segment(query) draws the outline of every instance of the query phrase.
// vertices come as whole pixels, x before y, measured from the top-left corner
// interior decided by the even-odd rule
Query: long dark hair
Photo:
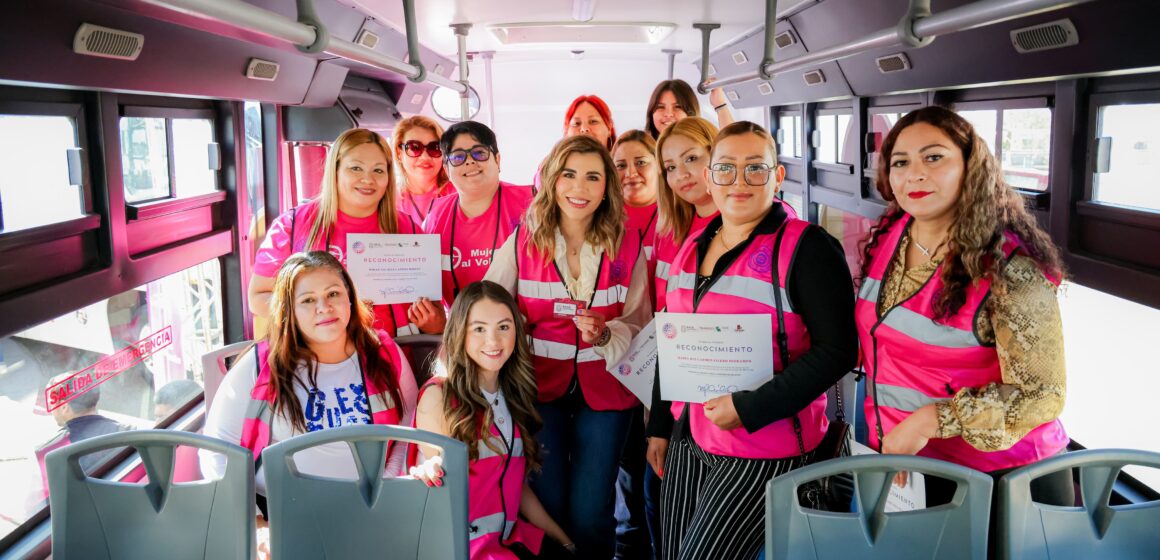
[[[683,109],[687,116],[692,117],[699,116],[699,102],[691,86],[685,81],[678,79],[671,79],[660,82],[654,89],[650,97],[647,108],[645,129],[653,138],[657,138],[661,131],[657,130],[653,122],[653,114],[659,104],[661,96],[666,92],[672,92],[678,105]]]
[[[882,144],[875,188],[890,205],[864,241],[861,271],[856,283],[860,286],[868,274],[871,251],[878,245],[881,235],[906,214],[899,205],[890,186],[890,155],[901,132],[913,124],[925,123],[938,128],[961,150],[965,167],[961,192],[954,208],[956,216],[949,232],[948,249],[941,268],[942,290],[935,296],[934,309],[938,317],[946,317],[957,312],[965,302],[967,285],[984,278],[989,279],[998,294],[1007,288],[1001,271],[1005,261],[1003,249],[1005,232],[1013,232],[1021,240],[1022,248],[1047,274],[1060,279],[1064,277],[1064,265],[1054,244],[1027,209],[1021,196],[1004,181],[999,164],[984,141],[969,122],[950,109],[932,105],[913,111],[902,117],[893,127]]]
[[[294,290],[298,280],[305,273],[322,269],[333,271],[341,277],[348,294],[350,309],[350,317],[345,330],[346,337],[355,347],[357,354],[361,357],[364,377],[385,388],[397,407],[401,418],[405,415],[404,404],[394,368],[379,354],[380,340],[372,326],[374,319],[371,309],[358,298],[352,279],[336,258],[327,251],[311,251],[292,255],[283,263],[276,276],[271,301],[271,327],[266,338],[269,345],[268,361],[271,374],[270,382],[275,396],[273,407],[274,415],[282,414],[298,432],[306,432],[306,425],[302,405],[294,390],[295,383],[310,388],[297,375],[297,370],[305,365],[311,387],[317,384],[318,359],[316,354],[308,347],[299,328],[294,310]]]
[[[515,331],[515,349],[499,372],[499,386],[503,392],[514,423],[519,429],[529,470],[535,470],[540,464],[540,452],[533,435],[542,427],[542,420],[534,406],[538,392],[532,361],[532,353],[527,340],[522,316],[512,295],[497,283],[480,280],[469,285],[457,296],[450,311],[439,354],[447,369],[447,378],[443,385],[443,410],[451,437],[465,443],[471,460],[478,460],[478,443],[487,433],[486,445],[499,455],[503,450],[495,449],[488,427],[493,421],[491,408],[480,392],[478,364],[466,354],[469,312],[478,301],[488,300],[505,305],[512,315]]]

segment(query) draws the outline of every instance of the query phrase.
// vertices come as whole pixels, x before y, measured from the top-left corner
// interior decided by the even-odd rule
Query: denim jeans
[[[614,551],[616,522],[614,515],[615,491],[619,462],[629,428],[632,411],[594,411],[585,403],[578,388],[558,400],[536,404],[545,425],[536,437],[543,450],[543,463],[541,471],[530,478],[530,485],[547,511],[564,529],[577,545],[577,557],[605,560],[611,559]]]

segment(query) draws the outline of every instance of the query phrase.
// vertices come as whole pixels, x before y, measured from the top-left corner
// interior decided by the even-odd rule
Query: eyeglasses
[[[769,180],[772,167],[764,163],[752,164],[745,165],[743,173],[745,183],[750,186],[763,186],[767,184]],[[734,185],[737,181],[737,166],[729,163],[718,163],[710,166],[712,180],[716,185],[723,186]]]
[[[427,155],[434,158],[438,158],[442,156],[442,152],[438,141],[434,141],[424,144],[416,140],[411,140],[403,144],[404,151],[408,156],[417,158],[421,156],[425,150]]]
[[[467,160],[469,155],[475,162],[485,162],[490,158],[491,154],[490,148],[478,144],[467,150],[460,149],[450,151],[445,158],[447,162],[453,167],[457,167],[463,165]]]

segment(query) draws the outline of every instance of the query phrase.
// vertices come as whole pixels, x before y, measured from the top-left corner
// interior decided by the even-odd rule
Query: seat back
[[[139,430],[98,436],[51,452],[46,456],[52,531],[52,553],[55,560],[128,560],[162,558],[183,559],[253,558],[255,554],[254,465],[250,452],[242,447],[202,435],[164,430]],[[148,483],[136,484],[97,479],[85,476],[78,459],[86,454],[125,446],[136,448],[148,477]],[[173,481],[175,447],[180,445],[201,448],[224,454],[228,459],[222,479],[181,484]]]
[[[262,455],[267,491],[272,557],[284,560],[331,558],[380,558],[386,556],[395,559],[468,560],[468,467],[466,446],[462,442],[428,432],[392,425],[358,425],[312,432],[280,442],[265,449]],[[442,486],[432,488],[414,479],[382,479],[388,442],[424,443],[442,449],[444,477]],[[344,480],[304,475],[297,470],[293,455],[305,449],[334,442],[346,442],[349,446],[359,474],[358,480]]]
[[[827,461],[799,469],[774,478],[767,484],[766,553],[770,560],[809,558],[819,560],[835,559],[850,560],[862,558],[963,559],[986,559],[992,480],[988,475],[958,465],[921,457],[890,455],[862,455]],[[884,509],[894,475],[899,471],[916,471],[956,481],[958,487],[950,503],[923,510],[886,513]],[[855,485],[855,513],[828,512],[804,508],[799,503],[797,490],[800,485],[819,478],[848,472],[853,474]]]
[[[206,353],[202,357],[202,363],[204,379],[205,404],[207,411],[219,386],[228,371],[233,359],[242,353],[252,345],[254,341],[240,341]]]
[[[1102,449],[1070,452],[1038,462],[1012,472],[1000,479],[998,490],[997,550],[1000,558],[1044,559],[1133,558],[1156,558],[1160,553],[1160,501],[1128,505],[1108,505],[1117,476],[1125,465],[1139,465],[1160,468],[1160,453],[1125,449]],[[1048,474],[1071,468],[1078,469],[1083,507],[1061,507],[1034,502],[1031,497],[1031,480]]]
[[[397,337],[393,340],[399,345],[411,366],[418,386],[422,386],[432,375],[437,351],[442,339],[441,335],[425,334],[416,334]]]

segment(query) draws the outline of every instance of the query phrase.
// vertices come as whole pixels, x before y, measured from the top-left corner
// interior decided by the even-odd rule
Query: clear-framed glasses
[[[476,162],[485,162],[490,158],[491,154],[490,148],[478,144],[467,150],[461,149],[450,151],[446,156],[446,161],[453,167],[457,167],[463,165],[467,160],[469,156]]]
[[[438,140],[425,144],[416,140],[412,140],[403,143],[404,153],[409,156],[415,158],[420,157],[425,151],[429,157],[438,158],[442,156],[442,152]]]
[[[744,182],[749,186],[763,186],[768,184],[773,167],[764,163],[746,164],[743,169]],[[720,186],[729,186],[737,182],[737,165],[729,163],[718,163],[710,166],[712,182]]]

